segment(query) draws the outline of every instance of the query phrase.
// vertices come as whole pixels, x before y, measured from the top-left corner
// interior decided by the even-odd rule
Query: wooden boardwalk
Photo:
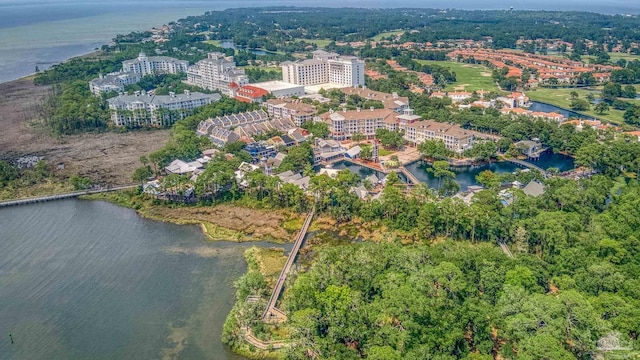
[[[79,191],[60,194],[54,195],[35,197],[25,198],[15,200],[1,201],[0,203],[0,207],[4,207],[24,205],[28,204],[51,201],[73,198],[78,197],[83,195],[87,195],[129,189],[137,187],[139,185],[126,185],[128,186],[123,186],[111,188],[96,190]]]
[[[510,258],[514,258],[514,256],[506,243],[502,241],[498,241],[498,244],[504,253]]]
[[[287,275],[290,270],[301,247],[303,241],[307,233],[315,212],[315,208],[313,208],[307,215],[301,229],[298,233],[295,239],[294,245],[290,253],[277,281],[265,310],[262,316],[263,321],[280,321],[286,319],[286,315],[280,310],[276,308],[276,304],[284,285]]]

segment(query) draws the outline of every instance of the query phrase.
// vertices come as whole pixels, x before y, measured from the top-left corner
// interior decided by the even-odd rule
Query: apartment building
[[[200,61],[186,70],[187,74],[187,79],[185,83],[210,90],[218,90],[227,95],[234,97],[234,88],[241,87],[248,84],[248,78],[243,69],[237,68],[233,57],[217,52],[213,52],[208,54],[207,58]]]
[[[403,113],[405,109],[409,109],[409,101],[408,97],[401,97],[395,92],[390,94],[369,89],[364,86],[362,87],[347,87],[339,89],[340,91],[349,96],[359,96],[365,99],[378,101],[382,102],[385,109],[390,109],[397,113]]]
[[[116,126],[123,126],[130,125],[134,126],[149,125],[159,126],[164,125],[168,125],[176,120],[176,117],[182,118],[196,108],[212,103],[221,99],[220,94],[206,94],[185,90],[184,94],[156,95],[150,94],[143,92],[137,92],[132,95],[121,95],[107,100],[111,114],[111,119]]]
[[[341,141],[344,140],[350,140],[352,135],[355,133],[363,134],[366,138],[374,138],[376,130],[384,127],[384,123],[390,121],[395,121],[395,112],[388,109],[377,109],[371,108],[368,110],[363,110],[359,109],[355,110],[330,111],[320,115],[320,119],[327,123],[333,139]]]
[[[188,65],[188,61],[184,60],[180,60],[170,57],[162,56],[148,57],[142,51],[136,59],[123,61],[122,66],[123,72],[128,73],[134,73],[142,76],[154,74],[174,74],[187,71]]]
[[[89,86],[90,90],[94,95],[99,96],[103,93],[116,92],[122,92],[125,90],[125,86],[139,82],[141,78],[141,74],[131,73],[118,73],[120,72],[104,75],[94,79],[89,82]]]
[[[255,133],[265,132],[275,127],[264,125],[269,119],[267,113],[262,110],[233,114],[208,119],[200,122],[197,128],[196,133],[201,136],[208,136],[212,142],[218,146],[222,147],[228,143],[241,140],[241,136],[245,136],[252,131]]]
[[[316,114],[316,108],[312,105],[303,103],[299,100],[288,98],[281,99],[271,99],[266,102],[267,106],[267,112],[272,119],[286,119],[292,121],[297,126],[301,126],[304,122],[313,120],[313,118]]]
[[[283,77],[283,81],[289,83],[306,86],[330,83],[345,86],[363,86],[365,69],[364,61],[352,56],[340,56],[336,53],[332,53],[321,50],[317,50],[312,53],[314,57],[311,59],[301,60],[293,62],[285,62],[281,64]]]
[[[435,141],[441,141],[445,144],[447,148],[460,153],[467,149],[471,148],[475,139],[473,131],[464,129],[455,124],[437,122],[433,120],[427,120],[411,123],[405,126],[404,138],[409,142],[415,145],[422,143],[428,140]]]

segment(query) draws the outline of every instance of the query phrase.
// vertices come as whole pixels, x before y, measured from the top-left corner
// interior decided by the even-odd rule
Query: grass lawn
[[[388,150],[381,147],[379,147],[378,154],[380,156],[387,156],[392,154],[396,152],[394,151]]]
[[[298,38],[293,39],[296,41],[302,41],[311,44],[315,44],[320,48],[324,48],[333,40],[329,39],[310,39]]]
[[[464,90],[472,92],[472,91],[479,90],[493,91],[501,93],[497,85],[493,81],[491,74],[492,70],[482,65],[474,65],[456,62],[438,61],[415,60],[422,64],[434,64],[446,67],[455,72],[457,80],[456,82],[446,86],[445,90],[449,91],[460,90],[464,87]]]
[[[540,88],[538,89],[529,91],[526,93],[529,98],[534,101],[543,102],[570,110],[570,93],[575,90],[579,95],[579,97],[584,99],[589,92],[586,90],[569,88],[558,89]],[[602,120],[606,120],[612,123],[619,124],[624,123],[623,116],[624,112],[620,110],[616,110],[612,108],[606,113],[601,115],[592,110],[594,106],[592,103],[591,110],[587,111],[582,111],[580,112]]]
[[[384,32],[377,35],[372,38],[373,40],[378,41],[383,38],[387,38],[387,37],[396,35],[406,32],[403,30],[393,30],[395,31]]]
[[[206,40],[201,42],[219,47],[221,47],[221,41],[219,40]]]

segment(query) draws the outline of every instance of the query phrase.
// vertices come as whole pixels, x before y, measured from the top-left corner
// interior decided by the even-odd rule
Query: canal
[[[509,162],[494,162],[471,166],[461,166],[451,167],[451,169],[456,175],[456,180],[459,184],[462,191],[464,191],[471,185],[477,185],[476,177],[481,171],[489,170],[497,173],[514,172],[518,169],[523,169],[520,166]],[[555,168],[562,172],[570,170],[574,168],[574,161],[572,157],[561,154],[554,154],[550,150],[541,155],[538,160],[531,160],[530,162],[544,169]],[[434,175],[426,170],[431,167],[427,162],[421,161],[417,161],[405,166],[419,181],[426,184],[432,188],[438,187],[438,179],[433,176]],[[347,169],[357,174],[362,178],[368,177],[373,174],[380,175],[381,173],[371,169],[349,162],[341,161],[333,165],[333,169]],[[399,174],[401,178],[406,181],[403,175]]]

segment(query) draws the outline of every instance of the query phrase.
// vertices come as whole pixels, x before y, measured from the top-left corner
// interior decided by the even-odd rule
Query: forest
[[[615,40],[630,42],[640,40],[640,34],[637,27],[637,20],[633,17],[614,16],[583,12],[525,11],[477,11],[425,9],[378,9],[273,7],[258,9],[231,9],[208,12],[200,16],[191,16],[178,22],[183,29],[211,32],[210,37],[214,39],[233,39],[235,43],[247,44],[252,41],[258,42],[254,45],[265,48],[274,47],[280,49],[286,42],[301,39],[327,39],[335,41],[361,41],[391,30],[419,30],[415,32],[406,32],[402,37],[402,41],[426,42],[447,39],[470,39],[479,40],[487,36],[493,37],[495,48],[514,48],[516,40],[521,37],[525,39],[547,39],[558,38],[571,43],[581,39],[589,39],[599,42],[607,42]]]

